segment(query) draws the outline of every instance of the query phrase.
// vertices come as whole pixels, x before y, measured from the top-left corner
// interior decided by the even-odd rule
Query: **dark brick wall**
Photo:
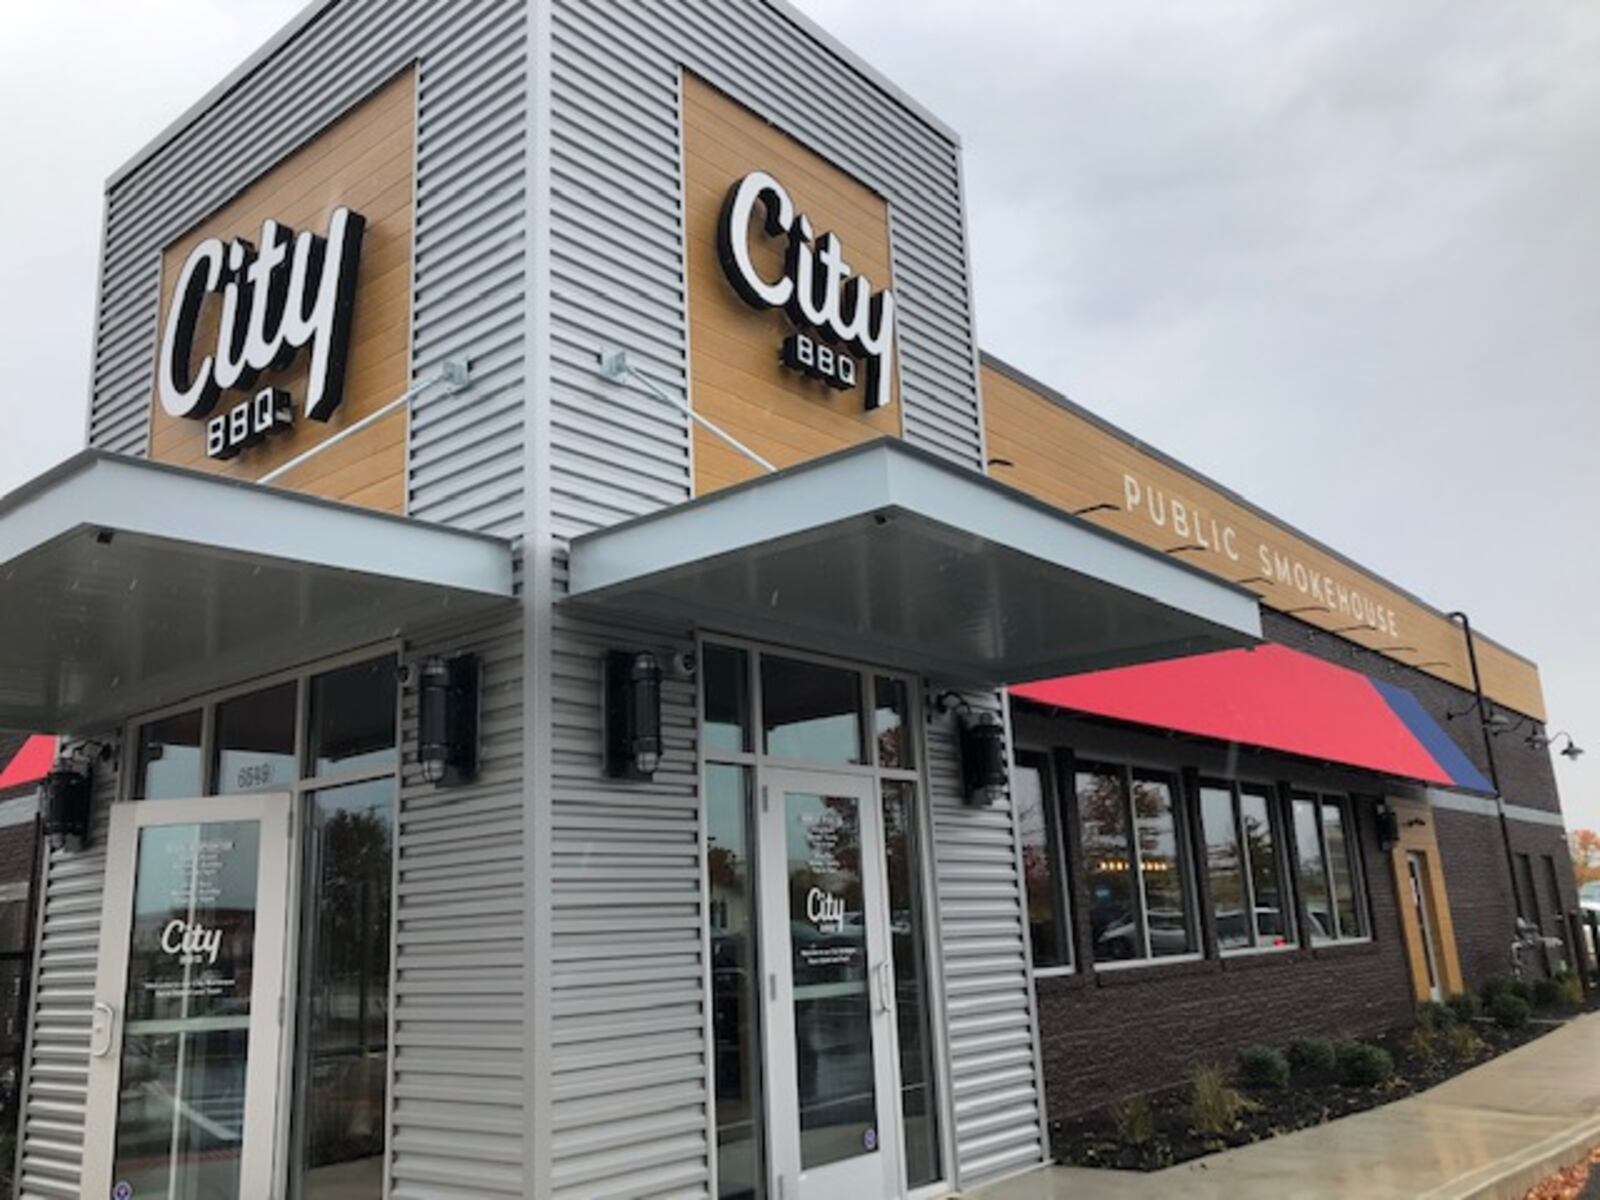
[[[1229,1063],[1239,1048],[1257,1042],[1280,1045],[1293,1036],[1373,1033],[1405,1022],[1413,1009],[1412,990],[1402,943],[1389,856],[1379,849],[1369,811],[1359,808],[1374,936],[1367,944],[1124,969],[1039,979],[1036,988],[1049,1115],[1055,1121],[1125,1096],[1178,1082],[1191,1065],[1202,1062]]]

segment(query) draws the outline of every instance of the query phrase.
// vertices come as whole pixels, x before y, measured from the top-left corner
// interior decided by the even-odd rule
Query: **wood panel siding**
[[[838,232],[849,265],[881,289],[892,285],[888,204],[882,197],[694,75],[683,76],[683,128],[691,402],[697,412],[776,465],[787,466],[876,437],[902,435],[902,413],[897,382],[894,403],[874,411],[865,410],[865,370],[856,388],[839,391],[781,365],[780,344],[792,327],[782,311],[755,311],[740,299],[722,271],[717,250],[717,227],[728,191],[751,170],[765,170],[780,181],[818,230]],[[695,492],[701,495],[761,474],[760,467],[699,425],[694,432]],[[768,279],[780,276],[784,265],[780,242],[753,238],[754,257]]]
[[[1416,999],[1421,1002],[1430,998],[1429,976],[1423,930],[1412,898],[1408,854],[1415,851],[1423,858],[1427,906],[1435,944],[1435,963],[1440,988],[1447,998],[1464,990],[1463,975],[1456,940],[1452,914],[1431,807],[1426,800],[1391,796],[1385,802],[1396,813],[1399,841],[1391,848],[1390,855],[1403,941]]]
[[[1264,605],[1468,690],[1473,686],[1463,631],[1443,614],[1290,529],[1248,503],[997,365],[986,361],[983,370],[984,411],[993,478],[1146,545],[1182,557],[1186,562],[1256,591]],[[1536,666],[1480,636],[1478,654],[1486,694],[1500,705],[1542,720],[1546,711]]]
[[[162,255],[160,329],[164,329],[178,274],[191,251],[206,238],[258,240],[262,223],[269,218],[298,231],[325,232],[332,213],[343,205],[366,218],[343,403],[326,423],[303,417],[311,353],[303,351],[288,370],[264,374],[256,387],[278,386],[289,393],[298,407],[295,427],[225,460],[206,456],[206,421],[170,416],[152,396],[149,453],[157,461],[241,479],[257,479],[403,395],[410,377],[413,213],[416,140],[416,72],[408,69],[260,178],[219,211],[167,246]],[[280,478],[279,486],[394,513],[406,511],[407,414],[398,410]],[[215,345],[220,306],[215,299],[206,305],[195,341],[196,361]],[[249,397],[244,393],[225,392],[212,415],[223,413]]]

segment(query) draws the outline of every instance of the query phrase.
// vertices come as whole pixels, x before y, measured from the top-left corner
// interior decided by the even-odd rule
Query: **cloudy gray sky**
[[[964,136],[980,334],[984,346],[1442,607],[1467,609],[1482,628],[1541,662],[1552,719],[1596,752],[1557,771],[1572,820],[1600,828],[1600,647],[1590,614],[1599,593],[1600,447],[1600,221],[1594,217],[1600,158],[1600,11],[1587,4],[1461,0],[1071,4],[1047,0],[801,0],[804,8]],[[0,156],[10,169],[0,200],[0,491],[81,445],[103,178],[294,13],[302,0],[70,0],[57,5],[9,5],[0,20]]]

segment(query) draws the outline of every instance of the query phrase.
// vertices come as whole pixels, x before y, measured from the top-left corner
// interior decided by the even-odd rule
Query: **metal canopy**
[[[512,602],[512,548],[507,542],[245,483],[92,451],[74,457],[0,500],[0,728],[84,734],[212,687],[402,632],[417,623]]]
[[[952,682],[996,685],[1253,644],[1261,638],[1256,596],[898,441],[883,439],[758,479],[684,505],[580,537],[571,544],[569,603],[752,636],[911,669]]]

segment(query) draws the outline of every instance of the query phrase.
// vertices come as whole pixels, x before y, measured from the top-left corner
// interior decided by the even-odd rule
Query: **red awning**
[[[1232,650],[1066,677],[1010,688],[1012,696],[1082,713],[1373,771],[1392,777],[1474,792],[1492,793],[1491,785],[1409,691],[1280,645],[1269,644],[1246,650]]]
[[[39,783],[52,767],[56,752],[56,737],[44,735],[35,735],[28,738],[8,762],[0,762],[0,791]]]

